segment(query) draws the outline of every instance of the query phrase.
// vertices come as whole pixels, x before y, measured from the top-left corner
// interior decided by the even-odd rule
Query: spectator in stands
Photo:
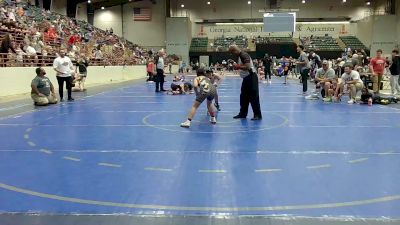
[[[43,50],[45,47],[45,45],[43,41],[43,37],[41,34],[34,43],[33,46],[34,47],[36,52],[39,57],[39,59],[42,54]]]
[[[353,69],[354,68],[358,65],[359,61],[358,62],[358,57],[356,57],[350,53],[347,57],[346,62],[345,60],[345,65],[349,64],[352,65]]]
[[[96,60],[102,60],[103,58],[103,54],[100,48],[99,47],[95,50],[94,57]]]
[[[36,74],[37,76],[32,80],[31,87],[31,97],[34,102],[34,104],[40,106],[44,106],[50,104],[56,104],[58,100],[57,99],[55,94],[54,87],[51,82],[49,78],[45,76],[46,74],[45,70],[44,69],[40,67],[36,69]]]
[[[42,50],[42,64],[43,62],[44,66],[49,66],[47,65],[48,61],[49,55],[53,55],[52,48],[51,46],[44,46],[44,48]]]
[[[80,48],[74,44],[71,46],[70,47],[70,51],[68,52],[68,56],[71,60],[72,62],[76,62],[77,58],[79,58],[79,56]]]
[[[376,57],[371,59],[370,66],[370,70],[373,75],[372,80],[373,78],[373,90],[375,94],[379,94],[381,84],[385,69],[386,64],[386,60],[382,56],[383,51],[380,49],[378,49],[376,53]]]
[[[1,67],[2,67],[6,65],[7,58],[7,54],[11,51],[14,53],[16,53],[15,49],[14,48],[12,43],[13,39],[12,35],[10,34],[6,34],[4,38],[1,43],[0,51],[1,57],[1,63],[0,61]]]
[[[361,49],[361,52],[360,52],[362,56],[362,65],[368,65],[369,64],[369,60],[367,55],[364,49]]]
[[[297,46],[297,51],[300,55],[297,62],[297,65],[300,71],[301,78],[303,86],[303,96],[305,96],[307,95],[308,85],[308,78],[310,70],[310,63],[307,55],[304,51],[304,46],[300,45]]]
[[[0,19],[2,19],[2,21],[6,19],[7,17],[7,11],[2,5],[0,8]]]
[[[84,41],[87,42],[89,42],[90,41],[92,36],[90,32],[86,32],[83,37],[84,37]]]
[[[17,9],[17,13],[19,17],[23,17],[25,15],[25,11],[24,11],[23,7],[18,7]]]
[[[71,36],[68,40],[68,46],[71,46],[76,43],[79,39],[78,34],[74,33],[73,32]]]
[[[392,51],[392,62],[389,68],[391,75],[390,81],[391,87],[391,92],[393,96],[395,96],[400,93],[400,83],[399,85],[400,79],[399,81],[400,73],[400,61],[399,50],[396,49]]]
[[[342,76],[340,75],[344,73],[344,71],[345,60],[341,59],[343,58],[338,58],[337,61],[337,71],[336,71],[338,76]]]
[[[34,63],[37,64],[38,57],[35,49],[32,45],[33,44],[29,44],[26,48],[25,53],[26,51],[26,55],[28,60],[27,60],[31,65],[32,67]]]
[[[62,49],[59,54],[59,57],[56,58],[53,63],[53,67],[57,74],[56,74],[59,87],[60,102],[61,101],[63,101],[64,82],[66,83],[66,87],[68,92],[68,101],[73,101],[72,94],[72,80],[74,76],[74,70],[73,65],[71,61],[66,55],[66,50]]]
[[[344,90],[348,90],[350,99],[347,104],[353,104],[356,102],[356,98],[357,92],[361,91],[364,86],[359,74],[357,71],[353,70],[353,67],[349,64],[345,66],[345,71],[343,75],[341,76],[341,80],[339,84],[337,90],[336,88],[335,99],[336,101],[340,101],[341,97],[343,94]]]
[[[13,8],[9,8],[8,11],[8,18],[10,22],[16,22],[16,20],[15,13]]]
[[[54,25],[51,25],[47,32],[47,34],[45,35],[48,39],[48,40],[52,42],[56,42],[56,40],[58,37],[56,29]]]
[[[16,50],[16,66],[21,67],[23,66],[24,57],[26,54],[20,47],[20,46],[19,44],[15,50]]]

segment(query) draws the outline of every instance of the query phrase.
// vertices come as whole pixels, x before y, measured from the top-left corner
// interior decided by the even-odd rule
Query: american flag
[[[134,12],[133,18],[134,16],[134,21],[150,21],[152,17],[151,10],[150,8],[136,8],[135,6],[133,14]]]

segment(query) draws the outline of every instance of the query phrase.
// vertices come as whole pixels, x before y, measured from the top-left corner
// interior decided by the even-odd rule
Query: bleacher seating
[[[207,51],[208,43],[208,38],[206,37],[200,37],[198,38],[192,38],[190,49],[191,52],[205,52]]]
[[[302,38],[303,45],[309,50],[322,51],[340,51],[341,49],[339,45],[335,39],[333,37],[329,36],[311,36],[313,37],[306,38]]]
[[[350,47],[352,49],[359,50],[363,49],[367,49],[367,48],[357,37],[353,36],[341,36],[340,38],[346,46],[347,48]]]
[[[220,37],[216,38],[213,45],[216,51],[227,51],[230,45],[235,44],[241,48],[246,49],[247,49],[248,45],[248,41],[246,37],[242,36],[237,36],[235,37]]]
[[[8,22],[6,14],[1,14],[2,20],[0,20],[0,40],[3,40],[6,34],[11,34],[13,38],[12,44],[15,50],[19,45],[24,52],[29,43],[36,43],[40,40],[43,40],[44,45],[43,49],[48,53],[44,56],[40,56],[33,60],[25,55],[23,57],[23,62],[22,66],[46,66],[51,64],[60,48],[66,48],[71,49],[71,44],[68,42],[73,34],[77,34],[78,38],[75,44],[79,50],[74,55],[84,54],[91,59],[91,65],[125,65],[144,64],[149,56],[148,51],[116,35],[97,28],[86,22],[77,20],[30,5],[22,1],[18,3],[14,1],[8,0],[0,3],[3,10],[9,8],[14,9],[16,16],[16,22]],[[1,54],[0,66],[21,66],[16,60],[16,55],[11,52]],[[100,59],[96,59],[93,54],[95,49],[101,49],[103,57]]]
[[[294,42],[292,37],[263,37],[260,36],[253,38],[253,42],[254,40],[257,44],[260,43],[272,43],[289,44],[294,43]]]

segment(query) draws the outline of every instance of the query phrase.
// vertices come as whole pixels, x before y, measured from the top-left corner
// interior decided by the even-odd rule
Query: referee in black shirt
[[[253,120],[261,120],[262,116],[260,107],[259,94],[258,77],[255,70],[252,60],[248,53],[244,52],[236,45],[229,46],[229,52],[234,55],[237,59],[237,63],[234,64],[234,68],[240,71],[240,75],[243,79],[241,88],[240,101],[240,110],[239,114],[232,118],[237,119],[246,118],[248,113],[249,102],[251,104],[254,115]]]

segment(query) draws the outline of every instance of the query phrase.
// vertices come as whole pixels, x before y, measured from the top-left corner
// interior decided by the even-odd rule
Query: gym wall
[[[83,21],[88,22],[87,4],[86,2],[85,3],[81,3],[77,4],[76,13],[76,19],[79,20]]]
[[[168,53],[175,54],[183,58],[181,60],[188,62],[189,60],[189,50],[191,42],[191,34],[190,21],[188,18],[180,17],[182,18],[175,17],[171,18],[166,18],[166,49]]]
[[[51,3],[50,11],[55,12],[63,15],[67,15],[67,0],[52,0]]]
[[[94,26],[104,30],[108,29],[113,28],[114,35],[115,34],[119,36],[123,36],[122,29],[121,8],[120,4],[119,6],[115,6],[107,8],[103,10],[99,10],[95,11],[94,18]]]
[[[140,79],[145,79],[146,75],[146,66],[142,65],[138,65],[136,66],[129,66],[125,67],[121,66],[92,66],[88,67],[88,75],[86,83],[89,87],[94,85],[107,84],[131,80]],[[36,76],[35,71],[36,67],[6,67],[2,69],[2,82],[4,82],[13,85],[7,85],[0,89],[0,97],[30,93],[30,86],[32,79]],[[55,72],[52,67],[44,67],[47,73],[47,77],[49,77],[55,87],[57,87],[57,82]]]
[[[396,12],[397,20],[396,18],[397,22],[397,47],[399,50],[400,46],[400,3],[398,0],[396,4],[397,4],[396,8],[397,7]]]
[[[157,4],[153,4],[147,1],[142,2],[132,3],[107,8],[104,10],[96,10],[94,16],[94,26],[98,27],[105,30],[111,27],[113,28],[115,34],[125,37],[126,39],[145,47],[152,47],[156,49],[165,48],[166,44],[166,30],[165,1],[157,1]],[[152,21],[133,21],[133,7],[152,7]]]
[[[371,55],[375,55],[376,50],[381,49],[383,50],[384,55],[390,55],[391,51],[398,45],[397,38],[397,25],[399,22],[396,15],[386,15],[384,16],[375,16],[373,19],[373,24],[371,50]]]
[[[180,7],[182,1],[176,0],[171,0],[172,15],[184,15],[187,13],[194,22],[197,19],[229,19],[233,18],[237,19],[254,18],[262,18],[262,13],[258,11],[265,8],[265,0],[252,0],[252,4],[248,6],[247,1],[238,1],[224,0],[212,1],[211,5],[205,4],[205,1],[198,1],[194,0],[188,1],[184,1],[185,8]],[[299,18],[318,18],[349,17],[357,20],[365,16],[366,12],[372,9],[375,5],[368,6],[365,4],[365,0],[351,0],[344,4],[339,0],[317,0],[309,1],[305,4],[302,4],[300,0],[296,1],[290,0],[283,0],[280,4],[280,8],[285,9],[300,9],[296,16]],[[382,5],[380,2],[385,0],[380,0],[375,4],[378,5]],[[268,5],[266,9],[270,9]]]

